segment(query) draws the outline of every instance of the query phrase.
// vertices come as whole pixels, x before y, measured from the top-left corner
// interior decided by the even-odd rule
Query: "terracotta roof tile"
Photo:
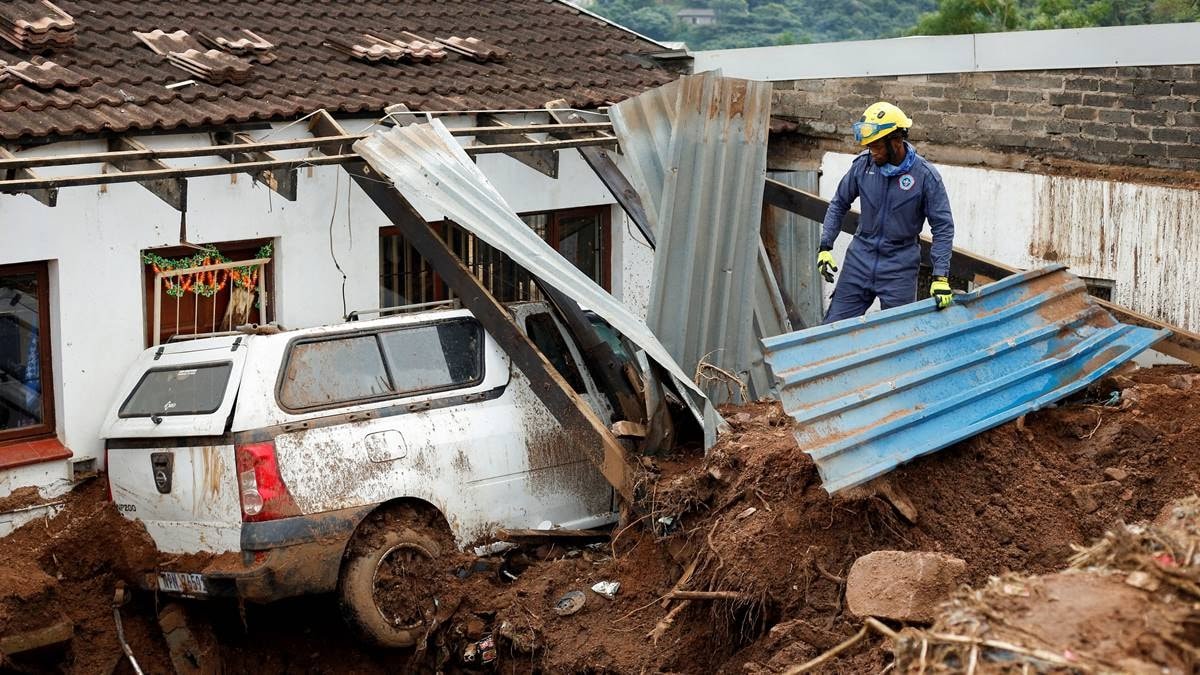
[[[294,118],[322,108],[345,114],[381,114],[385,106],[400,102],[414,110],[532,108],[562,97],[572,106],[589,107],[618,101],[674,78],[672,74],[637,56],[657,51],[660,47],[553,0],[365,0],[335,3],[316,0],[63,0],[56,3],[75,20],[76,45],[53,54],[53,62],[81,76],[80,87],[41,89],[10,79],[0,85],[0,137],[12,140],[51,135],[70,135],[198,127],[216,124]],[[189,79],[188,73],[144,46],[133,33],[157,31],[240,37],[245,29],[274,45],[265,59],[243,54],[252,64],[245,82],[196,85],[167,90],[166,85]],[[504,58],[482,63],[448,49],[445,60],[432,63],[365,63],[323,44],[332,38],[353,42],[365,33],[400,36],[405,30],[429,40],[454,36],[475,38]],[[14,48],[0,44],[0,59],[10,64],[29,59]]]

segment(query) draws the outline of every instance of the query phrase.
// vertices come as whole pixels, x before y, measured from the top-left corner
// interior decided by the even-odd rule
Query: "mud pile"
[[[815,467],[790,436],[790,421],[774,403],[725,409],[732,430],[707,457],[678,457],[662,462],[642,519],[616,534],[607,559],[563,558],[532,566],[490,601],[464,603],[461,615],[494,636],[504,658],[551,672],[775,672],[814,657],[854,634],[862,623],[844,608],[845,574],[857,557],[876,550],[935,551],[966,560],[968,584],[983,585],[992,575],[1049,573],[1067,566],[1075,546],[1100,538],[1113,523],[1151,520],[1168,503],[1200,490],[1200,454],[1193,452],[1200,433],[1200,378],[1187,369],[1157,368],[1106,380],[1086,397],[1035,414],[908,465],[891,475],[891,486],[916,509],[916,522],[907,521],[888,500],[870,493],[831,497],[821,488]],[[830,666],[840,672],[879,672],[892,658],[878,639]],[[552,611],[555,602],[570,590],[583,590],[589,601],[579,613],[561,618]],[[609,602],[586,589],[602,579],[622,582],[617,598]],[[665,601],[674,590],[715,594],[701,599]]]
[[[1155,523],[1118,524],[1090,547],[1079,547],[1067,571],[1032,577],[1013,575],[993,578],[980,590],[964,589],[942,608],[934,626],[928,631],[905,631],[896,641],[896,671],[906,673],[974,670],[979,673],[1038,671],[1057,669],[1131,673],[1196,672],[1200,645],[1200,560],[1195,555],[1200,546],[1200,499],[1194,496],[1168,506]]]
[[[103,479],[93,479],[62,498],[62,509],[56,517],[33,520],[0,541],[0,637],[11,638],[55,626],[68,627],[73,637],[59,645],[32,652],[0,656],[0,668],[21,672],[64,672],[77,673],[124,672],[113,613],[114,592],[119,581],[131,584],[139,575],[154,568],[158,557],[151,540],[141,527],[124,519],[106,499]],[[127,639],[137,648],[138,657],[147,672],[170,670],[153,611],[153,598],[141,597],[121,610]],[[27,498],[25,506],[38,500]]]
[[[342,626],[331,598],[301,599],[240,612],[231,603],[191,603],[215,627],[226,671],[387,672],[674,672],[777,673],[822,654],[857,633],[863,624],[845,608],[845,577],[856,558],[877,550],[934,551],[964,559],[967,583],[984,592],[991,577],[1050,575],[1070,565],[1075,546],[1102,539],[1117,524],[1152,520],[1169,503],[1199,491],[1200,376],[1185,368],[1156,368],[1109,379],[1084,396],[913,462],[890,475],[893,499],[869,492],[831,497],[821,488],[815,467],[791,437],[791,420],[773,403],[724,409],[732,430],[706,458],[691,450],[658,460],[641,511],[601,546],[527,545],[485,561],[462,555],[446,562],[439,583],[441,615],[425,649],[415,652],[382,652],[360,646]],[[65,611],[75,622],[75,641],[35,666],[79,672],[107,672],[118,653],[111,611],[112,587],[120,576],[137,574],[154,557],[138,544],[118,555],[123,540],[145,540],[103,502],[101,486],[88,486],[55,520],[30,524],[0,543],[0,634],[24,621],[44,624]],[[154,599],[144,594],[122,610],[130,642],[149,673],[167,669],[166,648],[154,622]],[[894,661],[892,641],[874,633],[823,666],[823,672],[878,672]],[[555,608],[573,590],[585,598],[578,610],[562,616]],[[1117,581],[1120,591],[1100,583],[1091,594],[1120,600],[1131,585]],[[602,580],[621,583],[612,600],[590,589]],[[913,506],[915,522],[897,512],[896,501]],[[1052,593],[1058,577],[1044,576],[1040,582]]]

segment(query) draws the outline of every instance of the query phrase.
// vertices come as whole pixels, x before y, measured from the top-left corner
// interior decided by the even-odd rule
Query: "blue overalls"
[[[913,155],[912,164],[899,175],[885,176],[866,150],[857,156],[841,182],[827,210],[822,229],[821,246],[831,248],[840,231],[841,221],[855,198],[860,198],[861,214],[859,225],[847,252],[824,323],[863,315],[877,296],[883,310],[915,301],[917,276],[920,262],[919,235],[927,218],[932,234],[931,258],[934,276],[948,276],[954,230],[950,205],[942,179],[935,168],[918,155],[912,145],[906,142],[906,150]]]

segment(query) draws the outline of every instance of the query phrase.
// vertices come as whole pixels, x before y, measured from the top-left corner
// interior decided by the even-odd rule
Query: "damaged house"
[[[483,3],[300,3],[281,9],[265,3],[84,3],[21,1],[0,5],[0,177],[9,181],[57,179],[53,187],[6,187],[0,208],[0,495],[28,486],[53,489],[102,466],[99,426],[127,366],[144,349],[177,336],[225,330],[249,321],[295,328],[337,322],[356,310],[447,301],[452,296],[444,282],[329,157],[348,151],[353,138],[376,125],[403,121],[407,109],[441,119],[524,222],[587,276],[641,314],[646,309],[651,248],[565,134],[551,135],[529,127],[553,121],[546,104],[583,110],[607,106],[676,78],[654,58],[663,47],[565,3],[527,0],[493,13]],[[421,214],[500,301],[531,299],[537,292],[530,278],[508,259],[426,207]],[[584,115],[574,120],[598,152],[616,142]],[[314,148],[307,138],[341,136],[343,144]],[[241,173],[230,173],[230,161],[251,165]]]

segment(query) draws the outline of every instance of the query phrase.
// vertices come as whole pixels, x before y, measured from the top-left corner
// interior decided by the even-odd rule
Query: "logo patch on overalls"
[[[911,174],[905,174],[899,177],[899,185],[900,189],[907,191],[911,189],[915,184],[915,180]]]

